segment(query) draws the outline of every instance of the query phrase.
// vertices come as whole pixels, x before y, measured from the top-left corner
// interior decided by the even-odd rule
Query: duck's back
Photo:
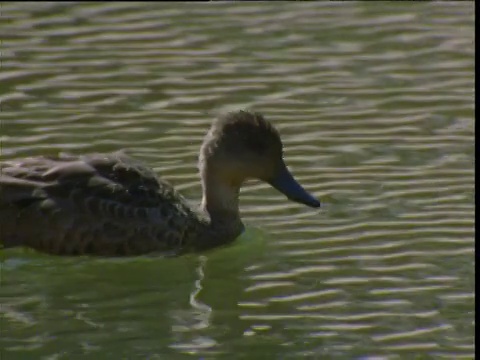
[[[24,245],[49,253],[66,254],[130,255],[181,248],[186,234],[195,223],[195,214],[191,211],[183,198],[166,182],[157,178],[153,172],[139,162],[121,153],[95,154],[82,156],[62,155],[55,157],[39,157],[8,161],[0,165],[0,241],[5,247]]]

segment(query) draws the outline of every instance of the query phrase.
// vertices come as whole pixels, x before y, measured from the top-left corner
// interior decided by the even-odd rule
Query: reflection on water
[[[201,199],[196,165],[198,149],[214,115],[227,109],[250,108],[261,111],[278,127],[285,142],[285,160],[299,181],[326,204],[318,212],[290,202],[263,183],[251,182],[241,192],[241,209],[248,230],[234,245],[202,254],[164,259],[145,257],[122,259],[59,258],[18,249],[1,252],[1,326],[0,349],[6,358],[208,358],[371,358],[472,358],[474,329],[474,202],[473,3],[373,3],[363,2],[162,4],[141,3],[2,3],[2,68],[0,86],[2,159],[67,151],[74,153],[126,149],[173,183],[194,204]]]

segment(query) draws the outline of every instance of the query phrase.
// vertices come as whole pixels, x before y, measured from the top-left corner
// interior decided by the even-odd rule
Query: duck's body
[[[23,245],[57,254],[88,254],[115,255],[138,254],[184,248],[189,241],[189,235],[201,233],[207,222],[190,209],[184,198],[177,193],[171,185],[160,179],[149,169],[133,159],[121,153],[107,154],[92,154],[84,156],[63,155],[56,157],[37,157],[2,163],[0,219],[1,238],[6,246]]]
[[[67,255],[90,254],[109,256],[136,255],[157,252],[173,251],[179,253],[191,250],[203,250],[233,241],[244,230],[238,211],[238,191],[243,181],[249,177],[262,178],[295,200],[314,207],[320,206],[293,179],[286,168],[280,165],[260,163],[256,165],[253,156],[268,158],[271,154],[270,147],[278,147],[275,141],[279,134],[260,115],[242,111],[229,114],[216,122],[208,134],[203,146],[200,161],[203,190],[203,212],[197,212],[191,209],[183,197],[167,182],[157,177],[154,172],[137,161],[120,152],[109,154],[92,154],[83,156],[63,155],[55,157],[38,157],[13,160],[1,164],[0,175],[0,241],[5,247],[26,246],[48,253]],[[279,173],[278,179],[274,176],[269,181],[268,172]]]

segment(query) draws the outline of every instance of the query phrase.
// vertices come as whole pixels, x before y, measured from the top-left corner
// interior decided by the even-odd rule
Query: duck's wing
[[[107,255],[120,255],[165,250],[181,245],[181,235],[182,221],[192,215],[184,199],[166,182],[157,178],[153,171],[137,161],[122,153],[94,154],[82,156],[62,155],[54,157],[37,157],[9,161],[0,165],[0,241],[6,246],[26,245],[44,251],[63,254],[92,253]]]

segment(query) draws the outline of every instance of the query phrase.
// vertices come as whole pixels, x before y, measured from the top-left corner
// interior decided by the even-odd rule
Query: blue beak
[[[306,191],[293,177],[285,165],[282,169],[274,179],[268,182],[269,184],[282,193],[287,196],[287,198],[293,201],[304,204],[311,207],[316,208],[320,207],[320,202]]]

